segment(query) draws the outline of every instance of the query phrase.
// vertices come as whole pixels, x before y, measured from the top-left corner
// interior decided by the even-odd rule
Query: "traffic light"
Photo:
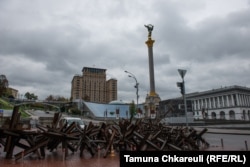
[[[185,92],[184,83],[183,82],[177,82],[177,86],[180,88],[181,92],[181,93],[183,96]]]

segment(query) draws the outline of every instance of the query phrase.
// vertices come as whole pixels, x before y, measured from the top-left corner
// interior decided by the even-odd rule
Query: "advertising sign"
[[[0,109],[0,117],[3,117],[3,114],[4,110]]]

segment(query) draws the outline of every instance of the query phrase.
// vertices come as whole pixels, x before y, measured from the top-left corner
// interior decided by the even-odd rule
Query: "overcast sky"
[[[139,82],[139,102],[144,102],[150,87],[149,82],[148,54],[146,43],[148,32],[144,25],[149,24],[155,25],[151,36],[155,41],[153,50],[154,58],[155,88],[162,100],[180,96],[180,92],[175,83],[182,80],[176,69],[186,69],[185,81],[187,93],[202,91],[233,85],[245,86],[250,87],[250,0],[244,0],[69,0],[0,0],[0,74],[5,74],[9,82],[9,86],[18,90],[20,94],[33,93],[41,100],[51,95],[70,98],[71,84],[72,79],[75,74],[82,74],[82,67],[93,67],[107,69],[107,79],[114,78],[118,79],[118,99],[128,102],[136,99],[135,81],[124,72],[126,70],[134,74]]]

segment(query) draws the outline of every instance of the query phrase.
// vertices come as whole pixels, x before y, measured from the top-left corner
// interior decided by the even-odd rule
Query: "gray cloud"
[[[124,70],[130,71],[136,76],[139,83],[140,102],[144,101],[146,95],[149,91],[149,80],[147,47],[145,43],[147,39],[147,31],[143,24],[154,24],[153,38],[155,42],[154,47],[154,57],[156,90],[163,99],[180,96],[179,90],[175,83],[181,80],[177,68],[183,68],[188,70],[185,77],[187,92],[192,92],[233,85],[249,86],[249,79],[246,75],[250,68],[249,48],[250,36],[249,1],[240,2],[231,0],[235,7],[233,8],[227,5],[228,1],[224,0],[216,1],[216,7],[227,6],[223,9],[211,8],[211,2],[206,0],[198,1],[194,0],[182,1],[147,0],[143,1],[116,1],[108,0],[104,2],[99,0],[89,1],[79,1],[75,0],[69,1],[35,1],[29,0],[20,2],[8,0],[9,1],[0,1],[0,61],[1,73],[6,75],[12,87],[17,88],[22,95],[27,91],[34,92],[42,100],[51,94],[70,97],[71,80],[75,74],[80,74],[84,66],[90,67],[107,68],[107,78],[113,77],[118,80],[118,98],[125,101],[136,99],[134,86],[135,82],[125,74]]]

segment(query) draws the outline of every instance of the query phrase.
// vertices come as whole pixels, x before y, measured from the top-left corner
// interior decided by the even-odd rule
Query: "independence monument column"
[[[158,94],[156,93],[155,88],[154,70],[153,53],[153,45],[155,41],[154,39],[153,41],[151,37],[153,29],[154,26],[150,24],[144,26],[148,29],[148,40],[145,42],[148,48],[149,67],[149,71],[150,87],[150,93],[147,95],[145,105],[146,113],[146,117],[155,118],[156,118],[158,109],[159,107],[160,98]]]

